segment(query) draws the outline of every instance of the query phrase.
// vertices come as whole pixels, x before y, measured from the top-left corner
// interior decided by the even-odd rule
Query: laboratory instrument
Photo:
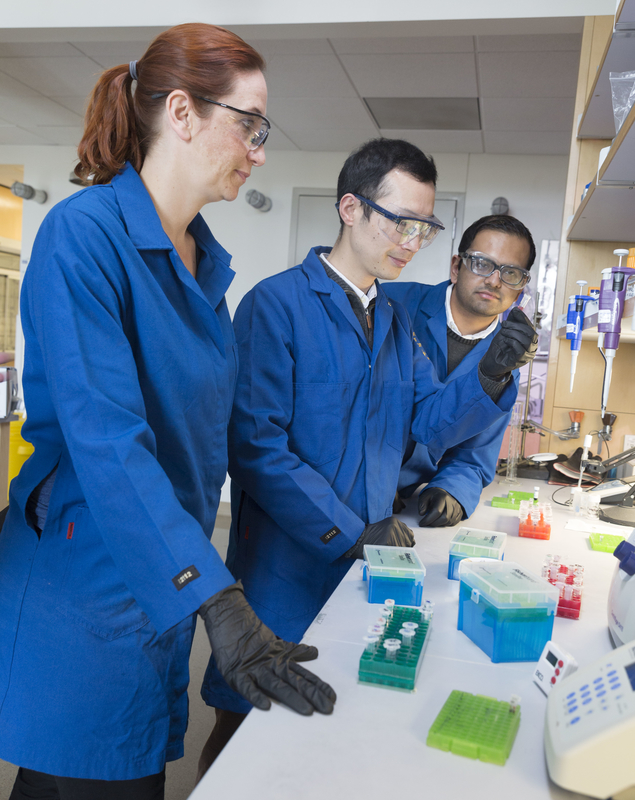
[[[605,501],[610,498],[615,498],[622,499],[628,492],[631,487],[630,484],[620,479],[616,479],[598,484],[590,489],[588,493],[598,498],[600,502]]]
[[[574,383],[578,355],[581,347],[583,326],[586,302],[595,299],[590,296],[581,294],[588,281],[580,280],[576,282],[580,287],[579,293],[570,297],[567,313],[566,332],[566,338],[571,341],[571,359],[570,382],[570,392],[572,392]]]
[[[453,690],[429,730],[426,742],[428,746],[492,764],[505,765],[514,743],[520,722],[520,699],[513,694],[509,702],[499,701],[494,698]]]
[[[364,579],[368,581],[368,603],[383,603],[386,597],[392,598],[397,605],[416,606],[421,605],[426,568],[413,548],[378,545],[364,545]]]
[[[608,601],[608,618],[609,632],[614,645],[618,647],[635,638],[635,531],[633,531],[627,540],[618,544],[613,554],[618,560],[610,587]]]
[[[450,542],[447,578],[454,580],[459,580],[459,565],[462,560],[469,557],[476,557],[503,560],[507,534],[498,532],[461,527]]]
[[[505,478],[500,482],[510,485],[518,485],[519,481],[517,477],[517,467],[520,454],[523,405],[521,401],[517,401],[513,406],[510,419],[509,430],[508,455],[507,456]]]
[[[612,371],[612,366],[619,344],[621,329],[621,323],[629,278],[635,274],[635,269],[621,266],[622,258],[628,255],[628,250],[616,249],[613,253],[619,257],[619,266],[602,270],[602,275],[598,311],[598,347],[605,361],[605,367],[601,405],[601,415],[605,414],[609,395]]]
[[[549,540],[551,531],[552,509],[550,502],[541,503],[531,500],[522,500],[519,505],[519,536],[522,537]]]
[[[415,691],[415,685],[429,638],[433,612],[433,603],[427,600],[422,608],[414,608],[395,605],[391,607],[392,614],[382,634],[378,636],[364,637],[365,648],[359,661],[358,678],[360,682],[411,691]]]
[[[582,667],[565,681],[555,686],[548,696],[544,735],[546,761],[550,777],[557,784],[566,789],[596,798],[615,797],[635,786],[635,759],[632,754],[635,734],[635,642],[631,642]]]
[[[562,682],[565,678],[576,670],[578,666],[573,656],[553,641],[549,641],[545,646],[533,674],[533,682],[548,696],[554,686]]]
[[[462,631],[491,658],[492,662],[537,661],[546,642],[550,640],[560,591],[546,579],[529,572],[516,562],[464,559],[459,565],[459,608],[457,628]]]
[[[601,508],[599,512],[599,518],[604,521],[635,528],[635,483],[633,483],[617,505],[613,505],[609,508]],[[615,456],[599,461],[595,459],[587,460],[583,464],[586,473],[598,476],[604,475],[612,469],[631,460],[635,457],[635,448],[630,448]]]
[[[0,367],[0,421],[5,422],[18,420],[18,416],[14,414],[19,402],[18,389],[17,370],[12,367]]]

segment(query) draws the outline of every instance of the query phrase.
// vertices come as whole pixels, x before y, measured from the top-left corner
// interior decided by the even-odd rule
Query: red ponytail
[[[230,93],[238,73],[265,69],[261,55],[236,35],[222,28],[201,23],[192,23],[173,27],[155,38],[137,64],[138,79],[133,93],[133,81],[127,64],[106,70],[101,76],[90,97],[85,122],[84,134],[78,148],[79,163],[74,173],[84,181],[96,184],[108,183],[123,167],[129,160],[138,172],[141,168],[146,154],[156,134],[158,116],[164,107],[165,97],[152,97],[179,88],[189,93],[199,115],[203,117],[211,113],[210,105],[196,99],[195,94],[214,99]]]

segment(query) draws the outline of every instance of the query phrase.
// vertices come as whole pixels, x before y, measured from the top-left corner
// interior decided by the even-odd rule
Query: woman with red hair
[[[316,649],[281,641],[258,620],[210,542],[227,464],[226,434],[236,374],[236,346],[224,295],[233,275],[228,254],[214,238],[198,212],[206,203],[234,199],[254,168],[264,163],[263,146],[269,131],[262,57],[236,35],[211,25],[193,24],[174,27],[157,37],[140,60],[104,71],[91,95],[76,173],[91,185],[54,207],[41,226],[24,282],[20,306],[26,346],[23,382],[28,418],[22,432],[36,450],[11,486],[9,511],[0,538],[0,757],[21,767],[10,799],[53,798],[68,800],[158,800],[163,797],[166,761],[181,757],[187,718],[188,661],[197,612],[202,616],[219,666],[229,683],[259,708],[269,708],[271,696],[304,714],[333,711],[333,690],[296,663],[317,657]]]

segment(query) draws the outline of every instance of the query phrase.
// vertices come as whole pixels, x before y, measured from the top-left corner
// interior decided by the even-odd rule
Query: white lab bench
[[[450,529],[417,528],[416,502],[413,498],[401,518],[414,529],[418,552],[427,570],[422,596],[435,602],[432,630],[414,694],[357,683],[357,670],[367,626],[377,619],[380,606],[367,604],[367,584],[361,580],[361,562],[357,560],[302,639],[319,648],[319,660],[305,664],[335,688],[338,698],[333,715],[303,717],[277,705],[268,712],[253,710],[192,795],[190,800],[328,800],[383,800],[387,797],[468,798],[472,800],[513,797],[517,800],[582,797],[554,785],[548,777],[543,749],[543,726],[547,699],[531,680],[535,662],[493,664],[485,653],[457,628],[459,582],[447,580],[448,544],[461,525],[508,533],[505,560],[514,560],[538,575],[546,552],[586,567],[580,620],[555,618],[552,639],[575,657],[581,667],[610,650],[606,608],[609,585],[617,562],[611,554],[590,550],[587,533],[564,528],[568,520],[580,520],[571,511],[554,503],[551,539],[546,541],[518,537],[518,512],[490,507],[491,497],[506,494],[509,488],[497,480],[483,492],[480,504],[470,520]],[[425,746],[428,731],[453,688],[508,701],[513,693],[521,697],[521,723],[510,757],[504,767],[466,758]],[[540,501],[550,500],[556,488],[540,482]],[[514,488],[531,492],[535,482],[524,480]],[[631,529],[611,526],[612,532],[628,537]],[[555,498],[565,502],[569,493],[564,488]]]

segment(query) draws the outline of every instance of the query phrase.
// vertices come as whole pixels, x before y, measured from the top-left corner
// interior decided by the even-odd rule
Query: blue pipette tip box
[[[489,558],[503,561],[507,537],[507,533],[502,533],[465,527],[461,527],[451,541],[449,550],[448,579],[459,580],[459,564],[463,559],[472,557]]]
[[[495,662],[537,661],[546,643],[551,637],[559,595],[558,589],[543,578],[528,572],[520,565],[514,562],[495,561],[490,559],[473,561],[466,559],[461,562],[459,569],[459,610],[457,628],[464,633]]]
[[[413,548],[395,547],[384,545],[364,545],[365,575],[368,581],[368,603],[384,603],[386,597],[394,599],[397,605],[420,606],[422,601],[424,580],[426,572],[425,567]]]

